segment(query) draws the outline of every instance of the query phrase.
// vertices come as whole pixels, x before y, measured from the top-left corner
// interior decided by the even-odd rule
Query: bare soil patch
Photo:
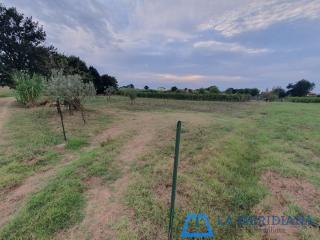
[[[262,183],[271,191],[271,195],[267,197],[256,207],[255,211],[257,215],[284,216],[287,209],[288,204],[293,204],[299,206],[303,211],[303,215],[320,216],[319,202],[320,200],[320,191],[316,187],[304,180],[300,179],[283,177],[276,172],[268,171],[261,177]],[[298,235],[301,228],[302,227],[289,225],[287,226],[278,226],[279,230],[278,232],[269,232],[264,234],[264,239],[288,240],[289,239],[296,240],[300,239]]]

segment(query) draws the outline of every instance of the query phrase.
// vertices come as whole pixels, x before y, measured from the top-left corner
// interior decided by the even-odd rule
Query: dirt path
[[[79,225],[75,226],[67,231],[59,233],[57,239],[92,239],[96,240],[109,239],[116,239],[116,233],[113,228],[116,223],[124,216],[131,216],[134,214],[121,202],[130,182],[131,176],[131,165],[139,159],[143,155],[162,145],[164,141],[170,141],[174,135],[174,129],[177,120],[182,119],[186,121],[193,121],[196,125],[208,122],[208,118],[201,115],[196,115],[188,113],[149,113],[142,112],[127,114],[116,124],[95,139],[94,143],[108,139],[117,137],[126,132],[130,131],[134,131],[135,135],[122,147],[119,155],[116,160],[122,168],[122,176],[109,186],[103,183],[97,178],[93,178],[88,181],[89,189],[87,193],[87,206],[85,210],[85,218]]]
[[[10,105],[14,102],[14,98],[10,98],[12,97],[8,98],[0,98],[0,144],[4,141],[2,135],[3,137],[3,129],[4,125],[8,118],[10,113],[9,109]]]

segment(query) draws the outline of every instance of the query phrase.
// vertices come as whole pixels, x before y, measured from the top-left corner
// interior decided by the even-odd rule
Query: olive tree
[[[92,82],[84,83],[80,75],[74,74],[76,75],[64,75],[62,71],[53,71],[51,76],[48,80],[47,85],[47,94],[51,97],[56,99],[58,98],[66,104],[69,108],[70,114],[74,110],[79,110],[83,112],[83,107],[82,103],[85,98],[95,95],[95,90],[94,86]]]

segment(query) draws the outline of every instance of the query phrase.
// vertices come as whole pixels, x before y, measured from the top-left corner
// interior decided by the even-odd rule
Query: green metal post
[[[172,230],[173,230],[174,210],[175,206],[176,188],[177,175],[179,156],[180,141],[181,127],[181,121],[178,121],[177,124],[176,134],[175,153],[174,159],[173,174],[172,184],[171,203],[170,212],[169,227],[168,240],[172,240],[173,235]]]

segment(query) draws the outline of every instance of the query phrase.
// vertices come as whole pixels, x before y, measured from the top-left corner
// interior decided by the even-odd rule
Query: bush
[[[28,74],[24,72],[17,72],[13,74],[13,78],[16,86],[15,91],[15,96],[18,102],[22,103],[26,105],[33,105],[37,99],[41,96],[43,89],[43,77],[37,74],[33,74],[31,78],[29,74]]]
[[[239,102],[251,100],[249,95],[241,94],[204,94],[184,93],[163,92],[148,92],[144,91],[142,92],[138,92],[137,95],[138,97],[149,98],[158,98],[167,99],[188,100],[193,100],[214,101],[234,101]]]
[[[60,100],[65,102],[69,107],[73,107],[76,110],[80,110],[82,107],[82,101],[87,97],[95,95],[95,90],[94,86],[92,82],[84,83],[80,75],[63,75],[63,71],[54,71],[47,84],[47,94],[51,97],[55,99],[59,98]]]
[[[284,99],[287,101],[290,102],[310,103],[320,103],[320,97],[288,97]]]
[[[138,92],[137,90],[130,88],[122,88],[124,89],[120,89],[118,92],[119,95],[125,96],[129,97],[129,98],[131,102],[131,104],[134,104],[135,102],[136,97],[137,99]]]

